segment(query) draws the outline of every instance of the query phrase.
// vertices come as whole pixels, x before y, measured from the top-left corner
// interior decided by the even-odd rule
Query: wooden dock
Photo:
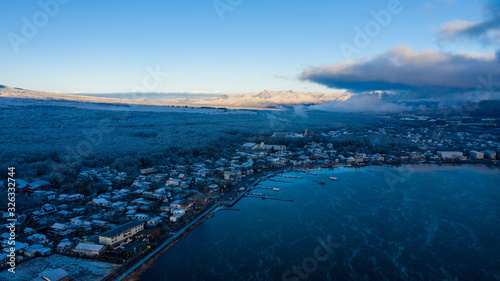
[[[279,182],[286,183],[293,183],[295,182],[287,181],[273,179],[269,179],[269,181]]]
[[[282,188],[272,187],[253,187],[249,190],[261,189],[265,190],[280,191],[281,189]]]
[[[283,175],[277,175],[280,177],[287,178],[291,178],[302,179],[302,177],[295,176]]]
[[[260,198],[264,200],[268,199],[271,200],[285,201],[289,202],[293,202],[293,200],[292,199],[288,199],[278,198],[272,197],[272,195],[267,195],[259,193],[248,193],[244,195],[248,197]]]

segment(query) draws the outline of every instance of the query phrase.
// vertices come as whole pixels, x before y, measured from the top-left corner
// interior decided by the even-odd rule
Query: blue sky
[[[294,0],[284,1],[222,0],[223,5],[234,5],[220,17],[211,0],[119,1],[67,1],[61,5],[56,0],[28,1],[3,0],[0,5],[0,62],[0,84],[37,90],[65,92],[129,92],[141,85],[148,74],[146,68],[159,68],[169,76],[154,85],[154,92],[172,92],[217,91],[239,93],[258,92],[264,90],[284,90],[334,92],[332,84],[319,82],[314,79],[298,79],[307,68],[338,63],[348,60],[339,47],[342,42],[352,44],[356,27],[364,28],[373,18],[369,11],[386,10],[390,0],[374,1],[300,1]],[[438,0],[418,1],[400,0],[402,11],[393,15],[388,25],[381,28],[368,45],[350,59],[370,58],[397,46],[410,46],[416,51],[431,49],[437,52],[473,52],[488,54],[496,52],[493,47],[475,42],[444,42],[437,40],[440,24],[457,20],[476,22],[484,19],[484,1],[466,0]],[[40,26],[28,39],[23,34],[24,18],[33,23],[38,19]],[[49,16],[40,3],[57,3],[58,11]],[[43,12],[48,20],[44,25]]]

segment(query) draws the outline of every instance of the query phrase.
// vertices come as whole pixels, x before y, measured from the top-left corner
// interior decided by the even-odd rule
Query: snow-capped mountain
[[[219,97],[215,97],[193,100],[184,100],[184,102],[193,104],[211,106],[249,107],[252,108],[262,108],[286,106],[291,106],[301,104],[320,104],[329,102],[334,100],[339,101],[344,101],[351,97],[352,94],[346,93],[327,93],[305,92],[283,91],[267,91],[267,90],[259,93],[251,94],[227,94]]]
[[[57,101],[95,103],[112,104],[132,104],[166,106],[180,106],[203,107],[220,107],[244,109],[261,109],[273,107],[290,106],[302,104],[306,104],[310,105],[327,103],[331,101],[344,101],[350,98],[353,94],[345,93],[327,93],[305,92],[283,91],[263,91],[259,93],[249,94],[227,94],[216,97],[194,99],[186,98],[180,98],[176,100],[163,101],[153,100],[144,100],[116,98],[92,96],[87,96],[84,94],[65,94],[50,92],[35,91],[9,87],[0,85],[0,97],[15,99],[17,103],[29,102],[27,100],[40,100],[48,101],[53,100]]]

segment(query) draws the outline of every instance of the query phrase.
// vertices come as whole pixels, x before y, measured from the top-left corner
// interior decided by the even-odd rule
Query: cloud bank
[[[356,94],[344,102],[333,101],[327,105],[314,106],[318,109],[323,108],[336,111],[394,111],[406,109],[405,103],[418,105],[420,101],[437,103],[441,106],[452,106],[471,101],[476,101],[484,99],[500,99],[500,50],[493,54],[439,52],[432,50],[426,50],[416,51],[409,46],[396,46],[384,53],[376,55],[370,59],[352,60],[321,66],[311,66],[300,74],[299,79],[316,83],[332,88],[343,89]],[[500,0],[491,1],[483,8],[486,13],[485,20],[476,22],[462,21],[456,21],[445,23],[441,27],[440,39],[452,41],[461,39],[468,40],[475,40],[483,43],[500,42]],[[381,91],[385,94],[372,95],[377,91]]]
[[[376,56],[370,60],[347,61],[333,64],[328,66],[312,67],[306,70],[300,75],[300,79],[315,82],[333,88],[347,89],[354,92],[360,92],[376,90],[409,90],[424,93],[428,91],[440,90],[446,93],[452,91],[470,91],[478,87],[480,77],[500,76],[500,61],[498,54],[492,55],[484,55],[473,53],[454,54],[437,52],[432,50],[426,50],[418,52],[407,46],[399,46],[391,49],[386,53]],[[493,85],[494,89],[500,89],[500,85]]]

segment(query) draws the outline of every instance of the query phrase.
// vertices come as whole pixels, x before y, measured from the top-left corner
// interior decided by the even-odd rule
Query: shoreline
[[[326,169],[345,168],[360,168],[374,166],[397,167],[413,165],[426,165],[430,166],[434,165],[441,166],[451,166],[474,165],[478,165],[500,169],[499,163],[477,162],[464,161],[462,162],[446,162],[432,163],[428,162],[420,163],[369,163],[362,165],[343,164],[330,166],[302,167],[287,166],[279,168],[277,170],[265,172],[250,185],[245,187],[244,191],[240,192],[237,197],[226,203],[217,202],[204,213],[196,220],[183,230],[176,233],[176,237],[158,250],[125,276],[121,276],[117,279],[112,279],[114,280],[137,281],[143,273],[155,263],[159,257],[170,249],[183,239],[189,235],[189,233],[202,223],[213,216],[218,211],[220,207],[227,206],[234,206],[237,202],[243,198],[248,190],[257,185],[262,181],[277,175],[292,172],[306,172]],[[103,278],[106,278],[114,273],[112,273]]]
[[[139,259],[136,264],[131,265],[123,264],[122,267],[102,278],[102,280],[119,280],[134,281],[139,280],[139,278],[146,269],[152,266],[152,265],[161,255],[174,246],[188,235],[193,230],[199,225],[214,215],[218,211],[220,207],[227,206],[231,206],[235,204],[244,197],[245,194],[251,187],[256,185],[271,175],[280,173],[289,172],[290,170],[283,171],[284,166],[276,169],[271,169],[270,171],[266,171],[252,182],[249,186],[245,186],[245,190],[236,195],[238,196],[228,202],[217,202],[206,210],[193,221],[189,222],[187,226],[178,231],[174,235],[169,237],[165,236],[159,239],[161,240],[165,239],[165,241],[161,242],[152,250],[146,253],[144,257],[137,256],[129,261],[134,261],[135,259]],[[234,186],[236,193],[238,185],[244,184],[244,178]],[[120,272],[124,266],[129,266],[132,267],[124,272]]]

